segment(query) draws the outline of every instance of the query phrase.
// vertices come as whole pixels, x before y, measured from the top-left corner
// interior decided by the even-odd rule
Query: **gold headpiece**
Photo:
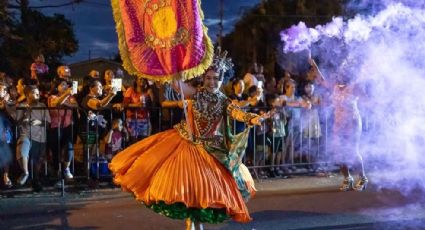
[[[218,72],[221,78],[224,76],[224,73],[233,68],[234,65],[233,64],[232,59],[227,57],[228,52],[226,51],[221,52],[221,48],[222,47],[218,46],[214,55],[213,62],[211,66],[211,68]]]

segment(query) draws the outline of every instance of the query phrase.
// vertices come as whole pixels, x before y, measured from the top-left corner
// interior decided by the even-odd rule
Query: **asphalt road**
[[[397,191],[385,190],[378,191],[372,187],[365,192],[339,192],[335,189],[290,194],[286,193],[261,193],[247,204],[254,220],[247,224],[239,224],[231,221],[218,225],[204,225],[205,229],[254,229],[258,230],[281,229],[306,229],[310,230],[345,229],[425,229],[425,196],[423,192],[417,191],[407,194],[401,194]],[[139,204],[127,193],[122,192],[118,189],[110,189],[94,192],[70,193],[63,199],[51,194],[43,194],[0,199],[0,229],[124,229],[128,230],[135,229],[184,229],[184,222],[167,218],[159,215]]]

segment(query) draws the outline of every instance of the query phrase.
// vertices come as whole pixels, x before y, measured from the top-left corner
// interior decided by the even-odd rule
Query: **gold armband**
[[[244,117],[243,119],[245,123],[251,125],[251,122],[250,121],[254,118],[258,116],[257,114],[253,113],[246,113],[245,112]]]

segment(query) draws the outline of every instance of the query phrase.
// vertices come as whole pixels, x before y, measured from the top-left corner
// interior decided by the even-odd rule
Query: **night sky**
[[[86,0],[82,3],[58,8],[48,8],[41,10],[46,14],[52,14],[57,13],[64,14],[67,19],[71,20],[74,24],[74,31],[79,42],[79,51],[71,57],[65,57],[64,60],[67,64],[88,59],[90,52],[91,58],[101,57],[111,58],[118,53],[117,38],[115,31],[115,25],[109,0]],[[244,14],[242,13],[260,2],[260,0],[224,0],[225,4],[224,11],[224,27],[225,33],[231,31],[235,22]],[[202,0],[202,6],[205,16],[204,23],[208,26],[210,37],[215,41],[218,32],[219,12],[219,0]],[[45,5],[55,5],[68,2],[70,0],[30,0],[30,6]]]

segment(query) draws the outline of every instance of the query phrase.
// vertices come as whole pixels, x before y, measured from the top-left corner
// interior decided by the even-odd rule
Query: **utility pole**
[[[21,22],[24,29],[26,29],[28,24],[28,17],[29,5],[29,1],[27,0],[21,0],[20,3],[19,7],[20,7],[21,18]]]
[[[219,0],[219,19],[220,17],[219,28],[218,43],[221,48],[222,45],[223,29],[223,24],[224,8],[224,0]]]

